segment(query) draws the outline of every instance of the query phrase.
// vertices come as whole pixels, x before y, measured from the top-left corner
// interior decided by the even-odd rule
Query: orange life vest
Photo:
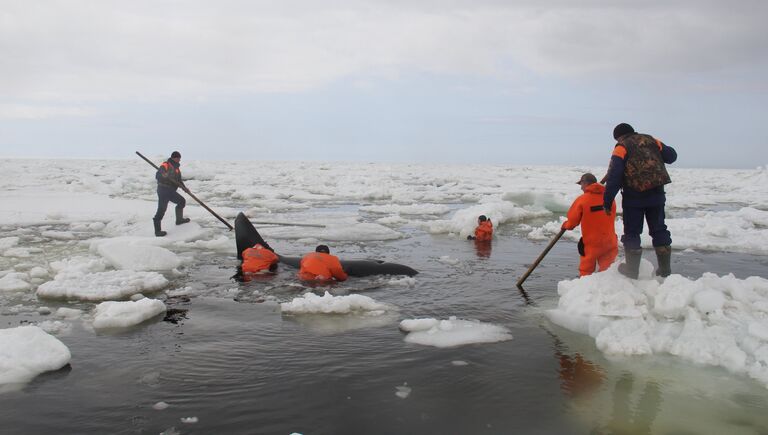
[[[242,273],[255,273],[270,269],[270,267],[278,262],[279,258],[275,253],[265,248],[260,243],[253,246],[255,247],[245,249],[242,254],[243,259],[242,268]]]
[[[303,280],[328,280],[335,279],[338,281],[342,281],[346,280],[348,276],[344,271],[338,258],[330,254],[319,252],[312,252],[304,256],[300,263],[299,278]]]
[[[488,241],[492,240],[493,230],[493,226],[490,220],[485,220],[487,221],[480,222],[475,231],[475,237],[477,241]]]

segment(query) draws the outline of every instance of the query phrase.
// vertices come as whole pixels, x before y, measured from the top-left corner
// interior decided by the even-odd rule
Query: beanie
[[[171,158],[181,158],[181,154],[177,151],[173,151],[171,155]]]
[[[623,136],[627,134],[631,134],[635,133],[635,131],[632,126],[626,123],[620,123],[615,127],[613,131],[613,135],[614,139],[618,140],[621,136]]]

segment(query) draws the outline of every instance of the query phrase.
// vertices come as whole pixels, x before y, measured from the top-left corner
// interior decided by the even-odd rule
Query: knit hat
[[[620,123],[614,128],[613,132],[613,136],[615,140],[617,140],[624,135],[636,133],[632,126],[626,123]]]
[[[177,151],[173,151],[171,155],[171,158],[181,158],[181,154]]]
[[[326,245],[318,245],[315,250],[315,252],[319,252],[329,254],[330,252],[329,247]]]

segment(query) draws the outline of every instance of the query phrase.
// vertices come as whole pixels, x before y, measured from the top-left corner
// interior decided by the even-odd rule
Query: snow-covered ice
[[[122,299],[137,293],[152,292],[162,290],[168,283],[168,279],[156,272],[138,272],[130,270],[114,270],[116,271],[97,272],[76,277],[58,278],[40,285],[37,290],[37,296],[44,298],[74,299],[88,301],[98,301]]]
[[[615,263],[609,270],[574,280],[561,281],[558,286],[559,302],[557,308],[546,311],[550,320],[568,329],[594,337],[596,347],[610,357],[661,354],[673,355],[695,364],[719,366],[732,372],[748,375],[768,385],[768,280],[758,277],[739,279],[730,274],[721,277],[708,272],[699,278],[693,279],[674,274],[661,281],[652,278],[653,268],[647,260],[643,260],[640,280],[630,280],[619,274]]]
[[[0,329],[0,391],[10,388],[9,384],[22,384],[29,381],[39,374],[49,371],[57,370],[69,363],[71,356],[69,349],[60,341],[37,326],[20,326],[14,328]]]
[[[454,315],[446,319],[442,320],[431,318],[405,319],[400,322],[400,329],[408,333],[405,337],[406,342],[443,348],[479,343],[491,343],[510,340],[513,338],[509,330],[504,327],[474,320],[457,319]]]
[[[295,298],[289,302],[282,303],[281,308],[283,313],[300,314],[347,314],[354,313],[370,315],[379,315],[391,310],[394,308],[389,305],[378,302],[367,296],[357,294],[353,294],[344,296],[333,296],[327,291],[321,296],[309,292],[300,297]]]
[[[139,324],[162,313],[166,312],[165,304],[161,301],[153,299],[145,298],[137,301],[124,301],[120,302],[112,301],[103,302],[96,306],[94,314],[93,326],[97,329],[116,328],[124,328]]]

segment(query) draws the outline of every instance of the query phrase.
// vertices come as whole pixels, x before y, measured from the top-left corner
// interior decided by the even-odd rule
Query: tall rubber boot
[[[190,222],[190,218],[184,218],[183,215],[183,208],[175,208],[176,220],[175,224],[177,225],[181,225]]]
[[[618,265],[618,269],[621,274],[629,278],[634,279],[638,279],[640,261],[642,256],[642,249],[625,249],[625,262]]]
[[[656,271],[656,275],[662,277],[668,277],[671,273],[671,246],[667,245],[668,246],[659,246],[655,247],[656,256],[657,256],[658,267]]]
[[[167,232],[161,230],[161,220],[153,219],[155,234],[156,237],[162,237],[167,235]]]

